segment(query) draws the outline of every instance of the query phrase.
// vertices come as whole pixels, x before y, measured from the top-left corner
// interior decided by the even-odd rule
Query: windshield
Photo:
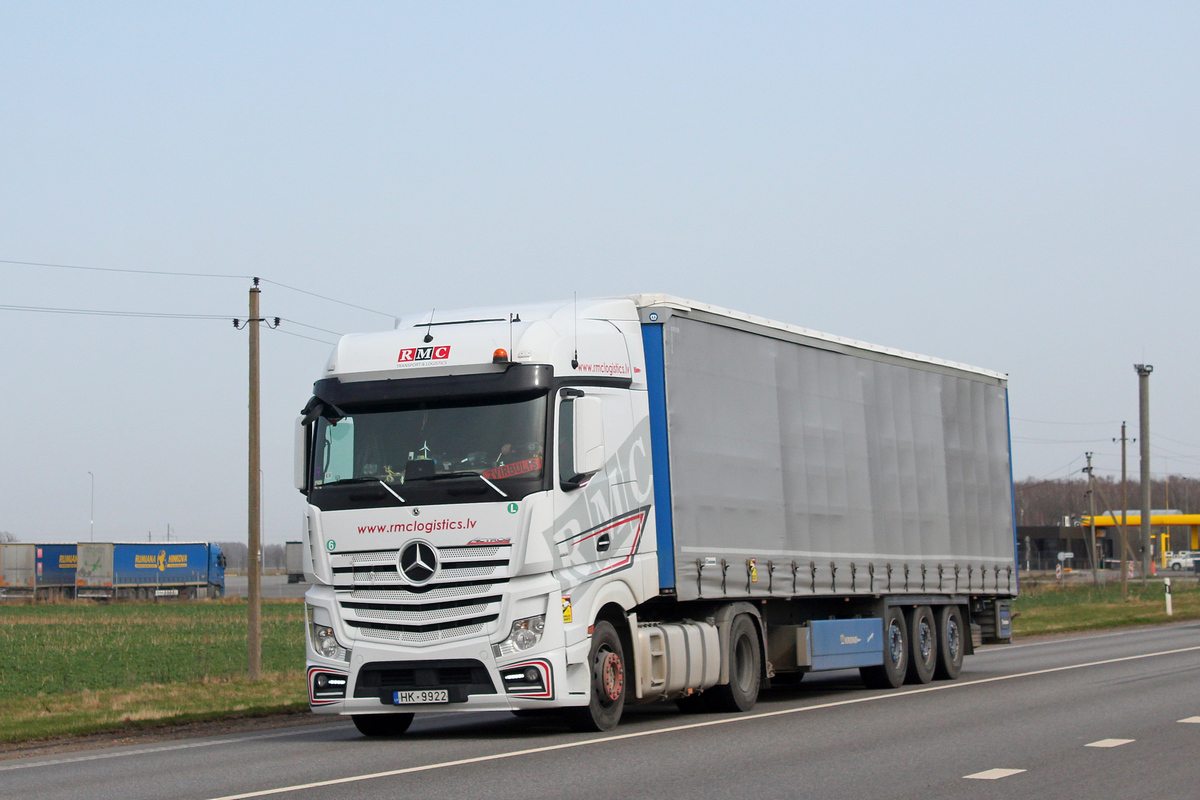
[[[326,417],[319,418],[314,436],[312,483],[314,490],[339,486],[383,483],[405,502],[437,502],[418,486],[458,478],[494,498],[499,496],[493,486],[516,479],[540,481],[542,477],[546,419],[546,397],[541,396],[527,400],[504,402],[448,404],[419,403],[385,410],[351,411],[335,422]]]

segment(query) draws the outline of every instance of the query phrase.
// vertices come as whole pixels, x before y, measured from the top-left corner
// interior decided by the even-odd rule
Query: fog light
[[[542,658],[528,663],[519,663],[509,667],[499,669],[506,694],[521,696],[526,698],[546,700],[554,698],[551,677],[552,669],[550,663]]]
[[[344,698],[346,694],[347,680],[345,673],[318,671],[314,669],[310,671],[311,686],[310,691],[310,703],[317,705],[322,705]]]

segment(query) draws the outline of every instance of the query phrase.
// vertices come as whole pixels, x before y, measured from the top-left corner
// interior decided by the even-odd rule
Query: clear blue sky
[[[264,277],[263,313],[288,320],[263,336],[265,541],[299,538],[302,501],[291,485],[291,426],[329,352],[330,334],[390,327],[390,315],[419,310],[637,292],[667,292],[842,335],[1009,372],[1016,477],[1067,477],[1093,449],[1101,475],[1119,470],[1119,422],[1137,423],[1136,361],[1153,363],[1154,470],[1200,477],[1196,295],[1200,236],[1200,7],[1193,3],[960,4],[708,3],[2,3],[0,33],[0,259],[99,268],[81,271],[0,262],[6,429],[0,466],[0,527],[27,541],[87,540],[93,472],[96,539],[140,538],[239,539],[245,538],[246,338],[227,319],[245,315],[249,275]],[[191,319],[40,313],[11,306],[215,316]],[[234,277],[176,277],[101,270],[139,270]],[[284,287],[320,294],[383,313],[358,310]]]

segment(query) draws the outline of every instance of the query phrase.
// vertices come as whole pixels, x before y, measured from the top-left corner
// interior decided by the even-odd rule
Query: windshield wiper
[[[459,471],[436,473],[411,477],[406,477],[406,483],[410,483],[418,481],[430,481],[466,477],[471,477],[479,475],[475,472],[466,470],[464,471]]]
[[[398,493],[382,480],[374,477],[356,477],[352,478],[347,478],[321,484],[319,488],[326,488],[334,486],[347,485],[377,483],[398,499],[402,503],[406,502]]]
[[[498,493],[503,497],[509,496],[491,481],[478,472],[466,470],[431,474],[419,477],[410,478],[405,482],[427,481],[457,478],[464,477],[477,477]]]

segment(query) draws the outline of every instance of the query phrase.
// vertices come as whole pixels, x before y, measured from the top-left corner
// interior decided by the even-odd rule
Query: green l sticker
[[[511,502],[513,503],[508,504],[507,509],[510,514],[516,514],[518,511],[518,504],[515,502]]]

